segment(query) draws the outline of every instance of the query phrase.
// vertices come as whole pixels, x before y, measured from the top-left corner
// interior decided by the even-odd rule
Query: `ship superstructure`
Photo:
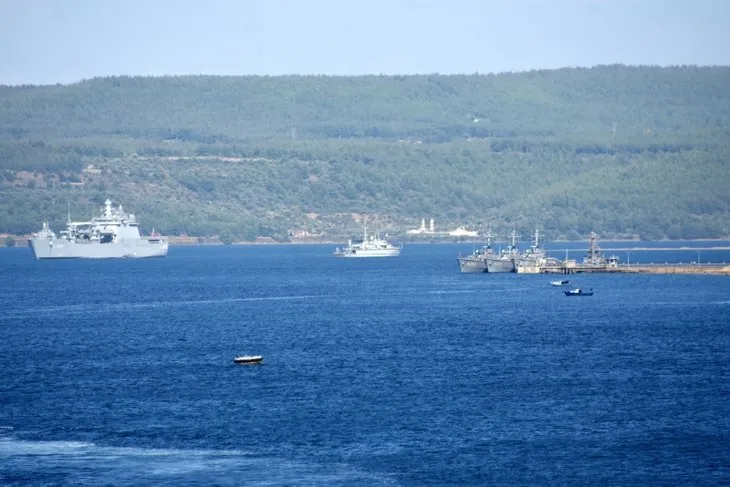
[[[605,257],[601,251],[597,241],[597,236],[595,232],[591,232],[589,247],[587,252],[583,260],[582,266],[586,268],[615,268],[618,264],[618,257],[615,256]]]
[[[334,255],[338,257],[354,258],[367,257],[392,257],[400,255],[401,247],[392,244],[386,240],[381,238],[378,234],[368,236],[367,227],[364,226],[363,241],[355,243],[350,239],[347,246],[343,248],[335,248]]]
[[[510,242],[508,246],[500,252],[486,259],[488,273],[507,273],[516,272],[515,260],[519,258],[520,255],[517,246],[517,235],[514,229],[513,229],[509,236]]]
[[[560,262],[557,258],[549,257],[544,249],[540,247],[539,240],[539,229],[536,227],[532,245],[515,259],[516,272],[521,273],[537,273],[542,268],[559,266]]]

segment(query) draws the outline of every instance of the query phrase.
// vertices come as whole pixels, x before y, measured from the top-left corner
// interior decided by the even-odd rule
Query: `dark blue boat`
[[[592,296],[593,294],[592,288],[591,287],[589,291],[584,291],[580,288],[576,288],[568,291],[564,291],[565,296]]]

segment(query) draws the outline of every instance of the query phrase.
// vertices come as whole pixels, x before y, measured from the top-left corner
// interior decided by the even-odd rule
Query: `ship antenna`
[[[71,222],[70,213],[70,202],[67,198],[67,222]]]

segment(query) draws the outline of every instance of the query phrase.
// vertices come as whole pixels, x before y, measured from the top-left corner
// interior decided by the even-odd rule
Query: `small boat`
[[[592,288],[591,287],[589,291],[584,291],[580,288],[576,288],[568,291],[564,291],[565,296],[592,296],[593,294]]]
[[[234,357],[233,362],[237,364],[249,365],[250,364],[259,364],[263,361],[263,357],[259,355],[245,355],[241,356]]]
[[[567,285],[571,282],[568,280],[561,280],[557,281],[551,281],[551,285],[556,286],[562,286]]]

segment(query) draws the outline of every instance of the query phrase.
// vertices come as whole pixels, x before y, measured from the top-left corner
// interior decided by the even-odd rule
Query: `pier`
[[[602,248],[603,251],[621,251],[625,252],[642,251],[699,251],[697,252],[719,250],[730,251],[730,247],[726,246],[700,247],[688,247],[685,246],[681,247],[636,247],[614,248]],[[576,251],[574,249],[570,251]]]
[[[623,264],[612,266],[602,266],[578,264],[578,263],[565,262],[560,265],[548,265],[539,267],[538,273],[574,274],[583,273],[625,273],[676,274],[696,274],[719,275],[730,275],[730,264],[697,264],[693,263],[689,264],[681,263],[645,264]]]
[[[517,267],[516,272],[521,273],[551,273],[568,275],[582,273],[625,273],[680,274],[730,275],[730,264],[724,263],[700,262],[700,256],[702,252],[711,251],[730,251],[730,247],[725,246],[697,247],[684,246],[680,247],[621,247],[602,249],[598,245],[596,233],[592,233],[587,253],[581,262],[568,258],[569,251],[574,253],[577,249],[562,249],[565,253],[565,260],[560,260],[553,258],[547,258],[528,266]],[[632,252],[650,251],[697,252],[697,260],[689,263],[633,263],[629,262],[619,264],[619,258],[614,255],[605,258],[603,251],[624,252],[628,255]]]

